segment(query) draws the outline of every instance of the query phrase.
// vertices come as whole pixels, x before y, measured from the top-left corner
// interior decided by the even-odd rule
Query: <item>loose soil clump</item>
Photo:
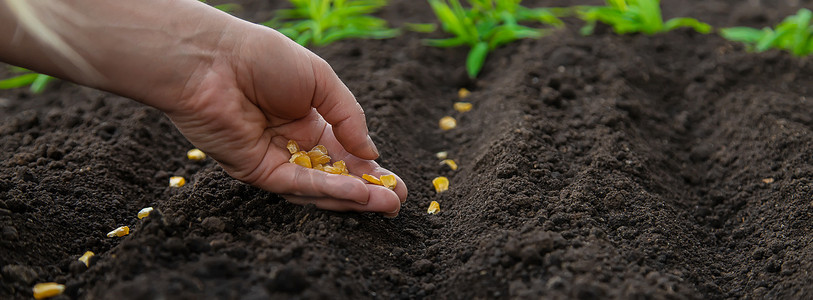
[[[578,22],[569,19],[570,28],[539,40],[524,40],[494,51],[477,80],[468,80],[463,69],[466,49],[435,49],[421,45],[422,34],[410,33],[391,40],[345,41],[314,50],[330,62],[366,110],[371,134],[381,151],[380,163],[400,175],[411,191],[399,217],[391,219],[368,213],[337,213],[289,204],[278,196],[233,180],[210,159],[195,163],[185,157],[191,146],[163,114],[129,100],[63,82],[36,97],[20,90],[0,92],[0,252],[0,298],[30,298],[33,283],[54,281],[66,284],[65,298],[123,299],[184,298],[552,298],[556,299],[633,298],[706,299],[739,298],[813,299],[813,98],[813,63],[778,51],[754,54],[719,37],[681,30],[654,36],[616,36],[601,26],[595,36],[578,36]],[[664,1],[665,17],[691,16],[718,26],[768,26],[812,3],[747,5],[737,1]],[[432,21],[433,16],[425,2],[400,0],[380,14],[395,24]],[[459,114],[452,107],[460,87],[469,88],[473,110]],[[276,5],[257,2],[245,17],[263,17]],[[450,178],[450,190],[437,194],[430,181],[439,175]],[[438,129],[438,120],[447,114],[458,120],[455,130]],[[434,156],[444,150],[460,167],[454,172]],[[122,225],[130,225],[129,236],[108,239],[106,233]],[[188,183],[179,189],[166,186],[170,176],[184,176]],[[562,1],[527,1],[526,6],[563,5]],[[76,260],[86,251],[96,252],[87,266]],[[156,210],[139,221],[135,213],[150,205]],[[440,212],[430,215],[426,211],[431,201],[440,202]]]

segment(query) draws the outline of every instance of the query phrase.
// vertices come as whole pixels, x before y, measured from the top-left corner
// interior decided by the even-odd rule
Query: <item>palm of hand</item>
[[[378,176],[392,173],[371,160],[359,158],[349,152],[365,155],[362,151],[349,149],[362,149],[367,140],[363,114],[349,91],[323,61],[312,68],[304,68],[300,65],[279,64],[275,67],[287,67],[301,71],[287,78],[267,78],[261,81],[271,84],[258,88],[257,72],[251,72],[251,66],[241,73],[251,74],[241,76],[239,68],[219,68],[215,66],[201,76],[186,109],[167,114],[190,141],[217,161],[233,177],[266,190],[283,195],[290,202],[300,204],[314,204],[319,208],[340,211],[367,211],[380,212],[390,216],[396,215],[407,194],[407,189],[400,177],[394,190],[370,184],[359,179],[306,168],[288,162],[290,155],[285,146],[288,140],[295,140],[302,148],[309,149],[318,144],[325,145],[333,161],[344,160],[351,173],[357,176],[368,174]],[[323,115],[336,124],[336,129],[326,121]],[[334,98],[341,98],[344,102],[336,103]],[[355,109],[361,115],[352,115]],[[344,136],[338,140],[336,133]],[[273,75],[284,73],[278,70]]]

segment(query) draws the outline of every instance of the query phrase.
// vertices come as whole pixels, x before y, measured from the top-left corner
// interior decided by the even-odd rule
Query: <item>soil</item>
[[[411,191],[399,217],[390,220],[375,214],[330,212],[289,204],[280,197],[233,180],[211,160],[191,163],[184,155],[191,146],[161,112],[120,97],[63,82],[39,96],[20,90],[0,92],[0,228],[0,298],[29,299],[35,282],[56,281],[68,286],[61,298],[109,299],[290,298],[454,298],[705,299],[746,298],[813,299],[813,61],[776,51],[754,54],[717,36],[680,30],[653,36],[618,36],[601,26],[593,37],[578,35],[579,21],[568,20],[569,28],[538,40],[522,40],[494,51],[477,80],[468,80],[463,69],[466,48],[436,49],[421,45],[423,34],[411,33],[390,40],[344,41],[313,50],[328,60],[365,108],[373,138],[381,151],[380,163],[402,176]],[[803,7],[813,8],[813,1],[664,1],[665,17],[692,16],[717,26],[768,26]],[[394,23],[431,21],[433,16],[424,1],[395,0],[381,15]],[[241,16],[259,22],[279,3],[249,2]],[[451,109],[460,87],[470,88],[474,110],[460,114]],[[456,172],[438,164],[434,153],[445,150],[461,166]],[[430,182],[434,176],[450,177],[450,191],[436,195]],[[440,131],[436,121],[447,114],[458,118],[458,128]],[[109,239],[105,233],[121,225],[131,226],[130,236]],[[167,188],[168,176],[183,175],[190,181],[182,188]],[[527,6],[583,4],[577,1],[524,1]],[[87,250],[96,252],[88,268],[75,260]],[[425,212],[431,200],[440,202],[441,212],[432,216]],[[147,205],[157,209],[142,221],[135,213]]]

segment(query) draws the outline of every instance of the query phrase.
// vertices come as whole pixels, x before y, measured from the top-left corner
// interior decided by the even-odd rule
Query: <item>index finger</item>
[[[327,122],[331,124],[336,138],[348,152],[360,158],[372,160],[378,158],[379,154],[377,149],[369,136],[364,111],[350,91],[338,77],[330,66],[322,59],[314,55],[312,62],[316,79],[316,89],[314,93],[312,104]]]

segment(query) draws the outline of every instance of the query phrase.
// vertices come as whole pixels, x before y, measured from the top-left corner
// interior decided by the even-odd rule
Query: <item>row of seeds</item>
[[[433,179],[432,183],[437,193],[445,192],[449,187],[449,178],[442,176],[440,176]],[[458,167],[457,163],[452,159],[448,159],[448,152],[444,151],[442,152],[436,153],[436,157],[439,159],[441,164],[448,166],[451,170],[456,171]],[[439,126],[443,131],[454,129],[457,125],[457,120],[450,116],[445,116],[439,120]],[[460,113],[464,113],[469,111],[473,108],[473,104],[469,102],[459,101],[453,104],[453,109]],[[427,209],[427,213],[432,214],[437,214],[440,210],[440,204],[436,201],[432,201]],[[458,92],[458,98],[461,100],[466,98],[470,95],[470,91],[462,87]]]
[[[54,282],[47,282],[45,283],[37,283],[33,288],[33,295],[35,299],[45,299],[60,295],[65,291],[65,285]],[[121,226],[107,233],[107,237],[122,237],[130,234],[130,226]],[[194,161],[203,161],[207,156],[199,149],[192,149],[187,152],[187,158]],[[186,182],[185,178],[180,176],[172,176],[169,180],[169,187],[182,187]],[[87,267],[89,267],[90,258],[96,254],[91,251],[87,251],[77,259]],[[140,210],[137,214],[137,219],[142,219],[149,216],[152,211],[154,210],[153,207],[147,207]]]

